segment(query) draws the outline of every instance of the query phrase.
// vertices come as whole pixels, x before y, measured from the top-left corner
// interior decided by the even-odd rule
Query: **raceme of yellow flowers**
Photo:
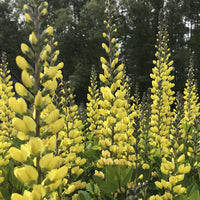
[[[51,95],[54,94],[57,85],[56,76],[59,76],[63,63],[56,64],[56,62],[59,52],[58,50],[53,52],[53,45],[47,41],[53,36],[54,32],[53,26],[48,26],[46,29],[42,30],[41,25],[47,13],[48,2],[33,1],[24,6],[25,18],[32,31],[29,37],[29,45],[23,43],[21,46],[21,50],[24,55],[22,56],[17,56],[16,61],[17,65],[22,71],[21,75],[22,83],[15,83],[15,90],[20,97],[20,98],[11,97],[9,100],[9,105],[16,114],[12,121],[12,125],[17,132],[17,136],[21,143],[20,147],[15,146],[13,145],[9,150],[9,155],[15,162],[14,174],[18,180],[28,186],[32,190],[25,190],[23,194],[13,193],[11,197],[12,200],[19,199],[43,199],[50,196],[62,183],[63,179],[67,176],[68,168],[64,163],[63,159],[54,153],[55,149],[55,141],[51,141],[53,136],[59,133],[64,128],[64,118],[59,116],[59,112],[51,102]],[[49,116],[44,116],[45,109],[49,109]]]

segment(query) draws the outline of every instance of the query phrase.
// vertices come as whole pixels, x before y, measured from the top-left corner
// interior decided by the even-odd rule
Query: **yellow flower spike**
[[[9,155],[15,160],[19,162],[25,162],[27,159],[27,153],[20,150],[14,147],[11,147],[9,150]]]
[[[29,36],[29,40],[32,45],[37,45],[38,41],[38,39],[37,39],[35,34],[33,31]]]
[[[30,149],[30,153],[33,155],[37,155],[41,153],[44,149],[44,144],[42,140],[38,137],[32,137],[31,139],[30,137],[29,143]]]
[[[36,96],[35,97],[34,104],[37,108],[37,106],[40,107],[41,106],[43,101],[41,100],[43,100],[42,95],[40,90],[39,89]]]
[[[19,68],[23,70],[27,70],[30,66],[29,64],[24,57],[20,56],[17,56],[16,59],[16,63]]]
[[[54,122],[55,123],[50,124],[49,129],[49,131],[55,134],[59,132],[61,129],[62,131],[62,129],[64,125],[64,119],[62,118],[59,119]]]
[[[11,200],[26,200],[25,197],[17,193],[12,193]]]
[[[21,97],[26,96],[27,96],[28,92],[26,88],[21,84],[17,82],[15,85],[15,89],[18,95],[23,96]]]
[[[27,112],[27,105],[24,99],[22,98],[17,99],[14,97],[10,97],[8,103],[10,108],[15,112],[20,113],[18,114],[23,114]]]
[[[144,170],[147,170],[151,167],[147,164],[143,164],[142,167]]]
[[[32,21],[32,20],[31,16],[27,13],[25,13],[25,19],[27,23],[33,22]]]
[[[32,88],[33,87],[33,83],[30,76],[25,69],[24,71],[23,69],[21,76],[22,81],[25,86],[29,88]]]
[[[45,31],[47,35],[52,36],[53,36],[53,32],[54,30],[52,26],[51,26],[47,27],[47,29]]]
[[[26,126],[28,131],[35,132],[36,127],[36,123],[35,122],[32,118],[28,116],[24,116],[23,119],[24,122]]]
[[[19,131],[25,132],[26,133],[28,131],[26,126],[23,120],[22,120],[18,118],[14,118],[12,121],[12,124],[15,129]]]
[[[44,120],[46,124],[50,124],[54,122],[54,121],[58,119],[59,115],[59,111],[60,110],[56,109],[52,111]]]

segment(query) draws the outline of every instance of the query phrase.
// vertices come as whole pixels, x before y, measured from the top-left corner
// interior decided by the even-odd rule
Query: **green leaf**
[[[192,200],[196,200],[200,199],[200,197],[199,190],[195,190],[190,196],[189,199]]]
[[[78,192],[78,200],[91,200],[92,198],[88,192],[84,191],[83,192],[82,190]]]
[[[102,192],[108,194],[112,192],[115,192],[118,188],[119,187],[115,184],[110,183],[112,182],[103,181],[100,177],[94,175],[93,178],[94,180],[97,184]]]
[[[120,182],[120,186],[122,187],[126,185],[130,180],[132,176],[133,170],[133,168],[132,167],[120,166],[121,167]]]
[[[93,196],[94,194],[94,187],[90,184],[92,183],[88,183],[87,185],[86,183],[86,190],[92,194]]]
[[[197,190],[199,190],[199,186],[195,183],[194,183],[188,187],[187,190],[188,195],[190,196]]]
[[[182,196],[175,197],[174,200],[188,200],[187,196],[185,195],[180,195]]]

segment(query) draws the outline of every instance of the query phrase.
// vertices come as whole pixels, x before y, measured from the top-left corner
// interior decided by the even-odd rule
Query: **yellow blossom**
[[[34,137],[30,138],[29,142],[30,150],[31,154],[36,155],[37,155],[43,151],[44,149],[44,145],[42,140],[38,137]]]
[[[22,81],[26,87],[31,88],[33,87],[33,83],[30,76],[25,69],[24,71],[23,69],[21,77]]]
[[[27,13],[25,13],[25,19],[27,23],[33,22],[32,21],[32,20],[31,16]]]
[[[11,97],[9,100],[9,107],[15,112],[22,114],[27,112],[27,105],[24,99],[22,98],[16,99],[15,97]]]
[[[62,118],[59,119],[54,122],[55,123],[50,124],[49,129],[49,131],[55,134],[61,130],[63,128],[64,124],[64,119]]]
[[[38,41],[38,40],[34,32],[32,32],[29,37],[29,40],[32,45],[37,45]]]
[[[44,31],[50,36],[53,36],[53,28],[54,27],[51,26],[47,27],[48,28]]]
[[[16,58],[16,62],[18,67],[23,70],[27,70],[30,66],[29,64],[24,57],[20,56],[17,56]]]

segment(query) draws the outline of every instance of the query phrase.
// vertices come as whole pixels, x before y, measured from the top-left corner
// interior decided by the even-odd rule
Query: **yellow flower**
[[[34,104],[35,106],[39,106],[39,108],[42,104],[42,95],[40,90],[38,90],[37,95],[35,97]]]
[[[183,163],[182,165],[179,166],[178,171],[179,173],[184,174],[189,173],[191,169],[191,167],[189,163],[188,166],[185,167]]]
[[[45,74],[44,76],[46,76],[50,79],[54,77],[56,74],[58,70],[57,67],[52,67],[48,68],[48,69]]]
[[[32,20],[31,16],[27,13],[25,13],[25,19],[27,23],[33,22],[32,21]]]
[[[44,197],[46,193],[46,191],[42,185],[33,185],[33,190],[37,191],[41,197]]]
[[[29,51],[29,47],[24,43],[22,43],[21,46],[21,51],[25,54],[27,54]]]
[[[17,82],[15,85],[15,89],[18,94],[19,95],[23,97],[23,96],[27,96],[28,92],[26,88],[21,84]]]
[[[63,128],[64,124],[64,119],[62,118],[59,119],[54,122],[55,123],[50,124],[49,129],[49,131],[55,134],[57,133]]]
[[[27,152],[20,150],[14,147],[11,147],[9,150],[9,155],[15,160],[19,162],[23,162],[27,160],[27,155],[28,157]]]
[[[27,70],[30,66],[29,64],[24,57],[20,56],[17,56],[16,59],[16,63],[19,68],[23,70]]]
[[[43,151],[44,149],[44,145],[42,140],[38,137],[32,137],[32,139],[31,137],[29,141],[30,151],[32,155],[37,155]]]
[[[40,57],[41,61],[45,61],[47,58],[47,51],[45,50],[43,50],[40,55]]]
[[[27,105],[24,99],[22,98],[16,99],[15,97],[11,97],[9,100],[9,107],[15,112],[22,114],[27,112]]]
[[[33,87],[33,83],[30,76],[25,69],[24,71],[23,69],[21,77],[22,81],[26,87],[31,88]]]
[[[74,192],[76,188],[75,185],[70,185],[66,190],[65,188],[65,193],[68,194],[70,194]]]
[[[52,111],[44,120],[46,124],[50,124],[54,122],[54,121],[58,119],[59,115],[59,111],[60,110],[56,109]]]
[[[184,161],[185,161],[185,154],[182,154],[177,160],[178,163],[180,163]]]
[[[45,155],[40,159],[40,163],[39,163],[41,168],[45,168],[51,170],[59,167],[61,163],[61,158],[57,156],[53,157],[53,153],[50,153]]]
[[[32,45],[37,45],[38,41],[38,39],[37,39],[35,34],[33,31],[29,36],[29,40]]]
[[[53,36],[53,28],[54,27],[50,26],[45,30],[47,31],[45,31],[48,35]]]
[[[100,58],[101,63],[106,65],[108,63],[106,59],[103,57]]]
[[[163,187],[162,183],[158,181],[156,181],[155,184],[159,189],[162,189]]]
[[[53,181],[58,180],[63,178],[67,175],[68,171],[68,168],[65,166],[62,167],[58,169],[54,169],[49,172],[48,177],[50,180],[51,181]]]
[[[44,16],[47,14],[47,8],[44,8],[41,13],[43,17]]]
[[[27,165],[25,167],[21,168],[16,168],[14,169],[14,173],[17,178],[20,182],[27,183],[34,181],[36,181],[38,177],[38,173],[36,169],[34,167]]]
[[[105,32],[102,34],[105,39],[107,36],[107,34]]]
[[[101,74],[100,73],[99,78],[104,84],[105,82],[106,84],[107,80],[103,74]]]
[[[22,120],[18,118],[14,118],[12,121],[13,126],[16,130],[21,131],[26,133],[27,132],[27,128],[23,120]]]
[[[59,70],[62,69],[64,67],[64,63],[62,62],[61,62],[55,67]]]
[[[54,135],[48,140],[47,144],[48,148],[48,150],[55,151],[56,147],[56,135]]]
[[[24,122],[26,126],[28,131],[36,132],[35,131],[36,127],[36,123],[35,122],[32,118],[28,116],[24,116],[23,119]]]
[[[11,200],[26,200],[25,197],[24,197],[21,195],[17,193],[12,193]]]

